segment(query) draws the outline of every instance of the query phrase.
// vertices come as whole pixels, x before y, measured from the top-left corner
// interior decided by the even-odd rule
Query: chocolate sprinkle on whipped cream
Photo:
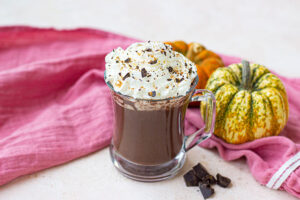
[[[197,75],[197,69],[194,63],[193,63],[181,54],[172,50],[172,47],[161,42],[157,42],[147,41],[149,42],[135,43],[133,44],[126,49],[119,48],[115,49],[105,57],[106,65],[106,76],[105,81],[110,83],[115,91],[138,99],[160,99],[173,98],[179,96],[184,96],[190,89],[190,87]],[[120,76],[120,73],[125,75],[124,77]]]

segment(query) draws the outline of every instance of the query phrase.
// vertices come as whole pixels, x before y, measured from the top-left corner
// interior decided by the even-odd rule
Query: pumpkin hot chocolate
[[[124,175],[130,178],[141,181],[157,181],[166,179],[172,177],[180,170],[184,163],[187,151],[211,136],[214,127],[215,107],[215,102],[213,94],[207,90],[195,89],[198,81],[197,70],[195,64],[179,53],[173,51],[171,46],[165,44],[160,42],[152,42],[147,42],[133,44],[125,50],[118,48],[109,53],[105,59],[106,63],[105,80],[111,91],[113,103],[114,115],[114,129],[110,151],[112,160],[115,167]],[[204,121],[209,123],[207,125],[189,136],[185,136],[184,131],[184,120],[187,107],[190,101],[197,102],[201,101],[210,107],[204,117]],[[194,140],[188,140],[189,137],[194,137]],[[192,96],[201,93],[201,96]]]
[[[171,160],[179,153],[182,146],[184,134],[183,131],[183,111],[187,105],[189,99],[185,98],[179,102],[170,100],[167,104],[164,102],[160,104],[159,100],[183,96],[189,91],[194,80],[197,75],[195,65],[182,55],[172,50],[172,47],[159,42],[150,42],[136,43],[124,50],[119,47],[106,56],[106,80],[117,93],[136,99],[135,103],[122,99],[117,95],[113,95],[114,101],[114,110],[116,114],[115,121],[115,127],[113,141],[116,151],[122,156],[135,163],[150,165],[162,164]],[[156,104],[145,105],[138,100],[157,100]],[[182,120],[178,120],[181,116]]]

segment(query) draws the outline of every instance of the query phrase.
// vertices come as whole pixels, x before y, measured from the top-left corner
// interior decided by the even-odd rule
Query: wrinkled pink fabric
[[[105,55],[113,49],[119,46],[124,48],[137,40],[100,30],[86,29],[64,30],[42,29],[27,27],[1,27],[0,32],[0,186],[20,176],[31,173],[67,162],[103,148],[109,144],[112,132],[112,126],[113,116],[109,91],[103,79]],[[213,137],[201,145],[206,148],[217,148],[221,157],[227,160],[233,160],[244,156],[253,175],[258,182],[265,185],[280,166],[300,149],[300,125],[296,122],[300,120],[300,104],[298,100],[300,96],[300,79],[287,78],[280,76],[288,93],[290,109],[290,117],[287,125],[280,136],[266,138],[240,145],[230,145],[217,138]],[[296,169],[280,188],[300,198],[300,169]],[[198,109],[189,109],[187,113],[186,128],[187,133],[194,131],[200,126],[198,122],[200,117]],[[226,65],[240,61],[241,59],[222,55]]]

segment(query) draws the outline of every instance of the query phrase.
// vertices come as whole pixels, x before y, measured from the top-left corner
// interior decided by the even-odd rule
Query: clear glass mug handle
[[[200,102],[204,103],[204,108],[202,111],[202,115],[205,125],[194,133],[188,136],[184,136],[184,148],[185,152],[189,151],[191,149],[195,146],[209,138],[213,133],[215,124],[216,106],[216,101],[213,93],[208,90],[202,89],[196,89],[193,94],[191,98],[190,102]],[[204,94],[202,95],[197,95],[199,94]]]

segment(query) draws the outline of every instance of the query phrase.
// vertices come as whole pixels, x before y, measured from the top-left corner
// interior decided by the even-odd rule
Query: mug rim
[[[198,73],[196,76],[193,81],[191,86],[189,90],[187,91],[185,96],[182,95],[174,97],[171,97],[163,99],[147,99],[135,98],[131,96],[122,94],[122,93],[115,91],[111,83],[106,81],[106,69],[104,72],[104,80],[106,84],[110,89],[112,91],[121,96],[126,98],[131,99],[142,101],[153,101],[157,102],[161,101],[172,100],[178,99],[186,96],[194,90],[199,81]]]

